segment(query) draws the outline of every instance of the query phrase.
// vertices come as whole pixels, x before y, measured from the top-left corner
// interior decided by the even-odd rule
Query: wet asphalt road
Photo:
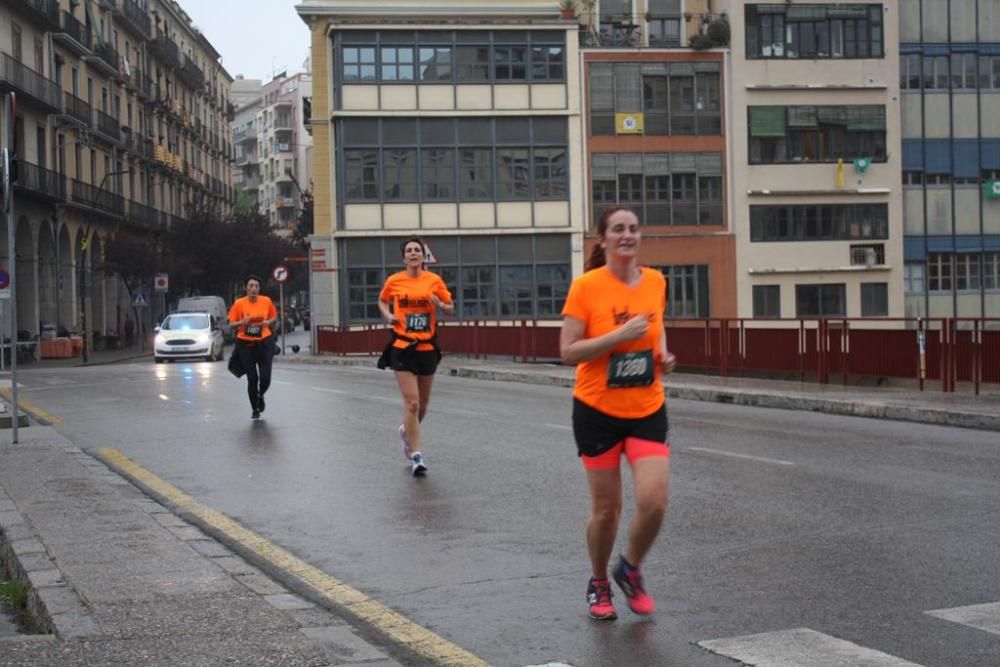
[[[399,400],[392,374],[371,369],[277,365],[264,421],[251,423],[243,382],[227,374],[224,363],[144,363],[22,372],[22,397],[64,420],[58,429],[87,451],[112,446],[201,502],[222,512],[323,570],[496,665],[525,665],[560,661],[580,667],[631,665],[725,666],[735,664],[696,646],[699,641],[803,626],[927,666],[996,666],[1000,636],[931,618],[925,610],[999,601],[1000,438],[994,433],[682,401],[671,403],[673,470],[667,526],[645,565],[647,586],[657,597],[659,612],[648,620],[635,617],[617,596],[620,620],[599,625],[587,618],[583,594],[589,570],[582,535],[589,500],[569,429],[569,391],[557,388],[438,377],[425,426],[429,477],[411,479],[398,444]]]

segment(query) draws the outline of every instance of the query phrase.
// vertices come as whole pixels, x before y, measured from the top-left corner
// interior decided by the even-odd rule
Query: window
[[[381,78],[382,82],[405,81],[413,81],[415,76],[414,69],[414,51],[412,47],[396,47],[382,47],[380,52],[381,64]]]
[[[860,156],[870,157],[876,161],[885,161],[886,155],[885,107],[877,105],[827,107],[805,106],[783,107],[749,107],[750,143],[750,164],[763,164],[789,162],[835,162],[839,159],[852,160]]]
[[[883,282],[877,283],[861,283],[861,313],[862,317],[884,317],[888,316],[888,284]]]
[[[526,80],[528,76],[527,63],[527,47],[503,46],[496,46],[494,50],[494,80],[503,81]]]
[[[519,266],[501,266],[499,271],[500,279],[500,315],[505,316],[531,316],[533,303],[533,287],[532,268],[529,264]]]
[[[672,265],[659,268],[668,281],[668,291],[667,316],[679,318],[706,318],[710,316],[709,299],[710,289],[708,265]]]
[[[454,163],[454,149],[447,149],[425,149],[421,152],[422,158],[422,168],[421,181],[423,185],[423,201],[429,201],[436,200],[455,201],[454,190],[454,180],[455,176]]]
[[[538,317],[555,317],[560,315],[568,290],[570,282],[570,273],[568,264],[561,265],[539,265],[536,269],[535,283],[537,292]],[[541,243],[544,239],[536,237],[536,243]],[[561,237],[554,237],[558,240],[562,240]]]
[[[22,58],[22,33],[20,25],[16,23],[11,23],[11,55],[16,61],[21,62]]]
[[[460,190],[459,201],[472,201],[493,200],[493,162],[492,149],[485,148],[459,148]]]
[[[441,81],[450,81],[452,77],[452,47],[421,47],[419,51],[419,68],[420,80],[432,82]]]
[[[780,301],[780,285],[754,285],[752,288],[753,310],[753,317],[758,318],[777,318],[781,317]]]
[[[382,316],[378,307],[378,297],[384,282],[383,270],[376,268],[362,269],[352,268],[347,270],[348,278],[348,292],[349,316],[352,321],[376,320]]]
[[[951,254],[933,253],[928,255],[928,290],[931,292],[950,292],[952,289],[953,275]]]
[[[975,90],[977,87],[977,54],[971,53],[953,53],[951,56],[951,87],[956,90],[963,89]]]
[[[780,4],[747,4],[745,8],[746,26],[746,54],[748,58],[801,58],[818,59],[883,58],[883,41],[882,4],[818,4],[802,5]]]
[[[925,266],[923,263],[909,262],[904,264],[904,288],[906,294],[924,294],[925,290]]]
[[[1000,252],[988,252],[983,254],[983,290],[1000,290]]]
[[[568,177],[567,150],[563,148],[552,148],[536,147],[533,152],[535,161],[534,186],[535,199],[566,199],[568,195]]]
[[[955,289],[960,291],[967,290],[979,290],[981,285],[980,276],[980,257],[979,253],[962,253],[954,256],[955,264],[955,269],[954,273],[955,281]]]
[[[345,176],[347,188],[345,196],[346,201],[379,201],[378,184],[378,150],[372,149],[370,150],[345,150]]]
[[[592,135],[615,135],[614,112],[634,112],[642,109],[644,116],[644,135],[722,135],[720,104],[721,88],[718,66],[713,63],[699,63],[697,71],[690,63],[663,64],[658,75],[644,70],[631,63],[594,63],[588,66]]]
[[[904,186],[918,186],[923,185],[924,179],[924,173],[920,171],[902,171],[902,182]]]
[[[43,75],[46,75],[44,52],[44,44],[43,39],[39,36],[34,37],[34,57],[35,71]]]
[[[796,285],[796,317],[801,318],[841,316],[846,316],[846,284],[807,284],[805,285]]]
[[[344,47],[342,56],[343,64],[343,78],[344,82],[376,81],[375,49],[368,47]]]
[[[923,58],[923,88],[926,90],[935,90],[933,89],[947,90],[949,86],[949,60],[947,56],[929,56],[925,55]]]
[[[884,204],[846,204],[842,205],[804,205],[750,206],[751,242],[843,240],[859,240],[864,239],[883,240],[888,238],[888,206]]]
[[[463,269],[461,276],[462,284],[461,293],[463,317],[491,316],[496,313],[495,295],[495,267],[470,267]]]
[[[979,85],[981,89],[989,89],[1000,90],[1000,55],[980,55],[979,60]]]
[[[549,80],[563,80],[565,76],[565,69],[564,65],[565,59],[563,46],[559,45],[548,46],[540,45],[532,47],[531,56],[531,78],[536,81]]]

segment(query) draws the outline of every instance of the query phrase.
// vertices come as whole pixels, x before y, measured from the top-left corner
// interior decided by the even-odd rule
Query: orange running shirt
[[[569,291],[562,314],[585,323],[585,338],[594,338],[615,330],[636,314],[648,314],[652,316],[644,338],[622,344],[599,357],[577,364],[574,397],[590,407],[616,418],[633,419],[645,417],[657,411],[665,400],[661,378],[659,341],[664,330],[663,319],[666,306],[666,280],[659,271],[643,267],[641,279],[634,288],[617,279],[605,266],[585,273],[574,280]],[[609,363],[613,355],[630,352],[638,353],[651,351],[652,363],[652,382],[644,386],[608,387]]]
[[[391,275],[387,279],[379,296],[380,301],[392,304],[392,313],[397,316],[393,329],[396,334],[414,340],[424,341],[433,338],[436,332],[436,309],[430,299],[431,295],[435,295],[446,304],[452,304],[452,296],[440,276],[430,271],[422,270],[417,277],[412,277],[404,270]],[[398,348],[406,348],[410,342],[397,338],[393,345]],[[417,345],[417,351],[426,351],[434,349],[432,345],[422,343]]]
[[[247,326],[253,327],[255,323],[261,323],[275,318],[277,314],[275,307],[269,297],[259,294],[255,303],[251,303],[248,297],[243,297],[236,300],[229,311],[228,316],[230,322],[242,320],[245,316],[250,315],[250,325],[240,326],[237,334],[237,338],[250,341],[257,340],[271,336],[271,331],[269,327],[263,326],[260,336],[249,335],[245,332]]]

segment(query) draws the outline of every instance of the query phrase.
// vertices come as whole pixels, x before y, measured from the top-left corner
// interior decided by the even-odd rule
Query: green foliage
[[[24,582],[18,581],[9,580],[5,581],[0,581],[0,598],[13,609],[18,610],[24,610],[27,606],[28,587]]]
[[[719,18],[714,20],[708,25],[707,34],[711,41],[713,46],[720,47],[724,47],[729,45],[731,35],[729,21],[725,18]]]

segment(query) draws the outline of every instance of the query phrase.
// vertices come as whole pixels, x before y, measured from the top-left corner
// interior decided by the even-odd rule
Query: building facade
[[[34,337],[46,330],[79,331],[84,320],[83,303],[90,340],[118,334],[129,306],[127,292],[117,279],[99,271],[102,246],[109,234],[126,226],[151,232],[167,230],[191,202],[227,210],[231,203],[232,152],[229,140],[229,76],[218,62],[219,55],[175,1],[155,0],[102,2],[59,0],[1,0],[0,5],[0,92],[15,92],[18,101],[16,121],[19,178],[15,185],[18,326]],[[5,221],[0,264],[10,262]]]
[[[899,0],[900,84],[902,105],[902,166],[905,248],[905,287],[906,315],[913,317],[1000,317],[1000,3],[996,0]]]
[[[312,241],[313,321],[320,325],[378,321],[377,295],[386,276],[402,268],[399,244],[411,234],[423,235],[437,263],[431,267],[441,275],[455,296],[458,315],[465,318],[557,318],[572,275],[582,269],[585,208],[577,22],[560,18],[557,2],[537,0],[490,2],[459,1],[431,6],[409,0],[360,4],[338,0],[307,0],[297,8],[312,32],[313,101],[311,127],[314,141],[315,231]]]

